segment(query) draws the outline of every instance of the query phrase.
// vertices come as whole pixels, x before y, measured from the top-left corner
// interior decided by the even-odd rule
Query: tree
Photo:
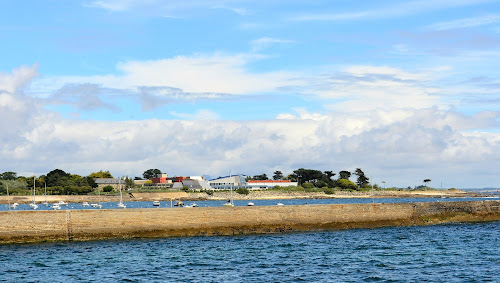
[[[351,181],[347,179],[340,179],[336,181],[337,185],[337,186],[341,188],[343,190],[357,190],[357,188],[356,184]]]
[[[336,174],[331,171],[324,171],[324,177],[322,179],[327,185],[328,187],[333,188],[335,185],[335,180],[333,180],[333,178]]]
[[[89,175],[89,177],[96,179],[97,178],[113,178],[112,174],[108,171],[104,171],[100,170],[99,172],[94,172]]]
[[[430,180],[432,179],[424,179],[424,181],[423,181],[425,185],[425,187],[427,187],[427,183],[432,181]]]
[[[8,186],[10,194],[14,195],[17,194],[27,194],[31,188],[27,188],[26,184],[24,181],[20,180],[0,180],[0,194],[6,194],[7,190],[7,186]]]
[[[86,180],[89,186],[91,186],[93,188],[97,188],[98,186],[99,185],[95,182],[94,178],[90,177],[92,176],[88,176],[87,175]]]
[[[333,179],[331,178],[337,174],[332,172],[334,171],[324,171],[324,173],[329,179]]]
[[[17,179],[17,173],[13,172],[5,172],[0,174],[0,179],[3,180],[13,180]]]
[[[269,179],[265,173],[260,175],[255,175],[253,178],[253,180],[269,180]]]
[[[135,184],[133,180],[131,178],[127,177],[125,179],[125,188],[129,189],[130,188],[134,188]]]
[[[53,170],[47,174],[47,186],[51,187],[52,186],[63,186],[69,182],[70,178],[70,174],[67,173],[62,170],[58,169],[54,169],[56,170]]]
[[[45,175],[40,175],[38,179],[37,179],[40,184],[46,184],[47,180],[47,176]]]
[[[348,180],[350,178],[351,174],[349,171],[347,171],[343,170],[345,171],[340,171],[339,174],[339,179],[341,179]]]
[[[357,182],[356,183],[359,188],[362,188],[368,185],[369,178],[366,177],[363,171],[359,168],[357,168],[354,173],[354,174],[358,176],[357,178]]]
[[[310,182],[314,184],[320,180],[321,180],[323,176],[324,176],[322,172],[318,170],[300,168],[300,169],[295,170],[293,171],[294,175],[298,178],[299,185],[304,184],[302,183]]]
[[[273,176],[273,180],[282,180],[283,178],[283,173],[280,171],[275,171]]]
[[[163,174],[162,173],[159,169],[147,169],[143,174],[143,178],[149,180],[150,180],[155,177],[159,174]]]
[[[85,194],[91,192],[93,187],[97,187],[92,177],[83,177],[79,175],[67,173],[59,169],[55,169],[47,174],[46,176],[41,176],[37,182],[42,186],[42,182],[46,182],[47,186],[47,191],[53,194],[64,194],[68,195],[81,194]]]

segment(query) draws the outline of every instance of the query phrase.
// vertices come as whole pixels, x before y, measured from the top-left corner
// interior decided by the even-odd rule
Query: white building
[[[209,181],[210,186],[214,189],[227,190],[231,188],[236,189],[240,187],[246,187],[247,184],[245,180],[246,175],[234,175],[230,176],[220,177]]]
[[[200,190],[210,190],[214,189],[210,186],[209,182],[202,178],[200,179],[188,179],[182,180],[182,185],[189,188],[189,189]]]

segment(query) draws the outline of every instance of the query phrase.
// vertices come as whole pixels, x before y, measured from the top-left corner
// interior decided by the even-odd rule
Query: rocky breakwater
[[[397,203],[383,204],[376,203],[362,204],[309,205],[289,206],[235,207],[167,208],[153,209],[98,210],[34,211],[8,211],[0,212],[0,243],[19,243],[53,241],[78,241],[117,238],[223,235],[231,235],[335,229],[383,227],[383,226],[422,225],[459,221],[491,221],[500,219],[500,201],[475,201],[470,202]]]

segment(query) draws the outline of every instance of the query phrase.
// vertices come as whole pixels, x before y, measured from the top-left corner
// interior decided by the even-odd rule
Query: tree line
[[[45,192],[45,186],[48,195],[78,195],[87,194],[93,192],[98,186],[94,179],[99,178],[113,178],[112,174],[108,171],[93,172],[87,176],[82,176],[75,174],[68,173],[60,169],[55,169],[46,174],[38,177],[32,176],[18,176],[16,172],[9,171],[0,174],[0,195],[6,195],[8,186],[9,192],[14,195],[29,195],[34,186],[38,195],[41,192]],[[125,186],[134,186],[134,182],[127,177],[124,182]]]
[[[362,169],[358,168],[352,173],[348,171],[343,170],[338,173],[338,178],[334,178],[337,174],[332,171],[323,171],[312,169],[301,168],[294,171],[285,177],[282,171],[274,171],[272,178],[274,180],[289,180],[298,183],[299,186],[321,188],[325,187],[332,188],[338,188],[348,190],[356,190],[369,187],[369,179],[365,174]],[[266,174],[259,174],[261,175],[248,176],[245,180],[271,180]],[[357,176],[355,183],[349,180],[353,174]]]

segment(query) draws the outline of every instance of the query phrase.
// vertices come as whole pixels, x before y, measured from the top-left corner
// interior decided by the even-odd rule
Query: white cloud
[[[243,3],[246,1],[233,0],[229,1],[223,0],[195,0],[185,1],[163,0],[96,0],[92,1],[88,1],[83,4],[84,7],[102,9],[114,12],[125,12],[144,13],[148,15],[159,15],[170,14],[167,17],[179,18],[178,14],[183,14],[198,9],[226,9],[243,16],[251,14],[249,10],[240,6],[241,1]]]
[[[272,45],[277,44],[285,44],[294,43],[294,41],[290,40],[281,39],[268,37],[262,37],[251,42],[252,48],[254,52],[260,51],[269,47]]]
[[[119,64],[118,68],[126,74],[124,76],[130,85],[141,86],[171,86],[179,88],[187,92],[208,92],[237,94],[252,93],[271,90],[282,85],[287,77],[286,73],[278,72],[274,72],[262,74],[254,74],[247,71],[245,65],[258,58],[247,55],[240,55],[228,56],[216,54],[212,56],[203,56],[189,57],[181,56],[169,59],[141,62],[127,62]]]
[[[16,164],[31,168],[33,163],[42,164],[45,170],[52,170],[54,166],[73,172],[87,174],[94,170],[105,169],[121,175],[138,175],[148,168],[158,168],[169,173],[178,175],[207,174],[215,176],[224,174],[231,170],[248,174],[270,172],[274,167],[286,172],[302,167],[337,171],[361,167],[367,172],[385,176],[394,185],[413,185],[412,174],[390,174],[393,167],[401,171],[413,171],[417,176],[426,170],[432,180],[438,179],[433,170],[442,171],[443,178],[451,179],[468,177],[456,175],[467,174],[470,167],[481,168],[485,177],[495,180],[496,172],[493,168],[499,165],[500,156],[497,149],[500,144],[500,135],[476,133],[470,136],[458,130],[462,121],[471,120],[478,126],[491,124],[491,118],[473,116],[467,117],[455,113],[429,109],[424,111],[408,111],[405,118],[379,119],[380,115],[392,116],[391,112],[380,111],[369,117],[359,117],[332,113],[319,119],[310,119],[316,114],[311,113],[301,118],[289,120],[253,121],[218,121],[214,120],[182,121],[149,120],[124,122],[46,121],[55,125],[49,128],[42,124],[27,132],[28,140],[14,146]],[[42,129],[45,133],[43,137],[34,135]],[[17,170],[4,163],[3,168]],[[454,186],[463,185],[457,181]]]
[[[264,58],[264,56],[257,54],[238,54],[234,55],[214,54],[210,55],[180,56],[167,59],[144,61],[130,61],[119,63],[116,68],[123,74],[119,76],[114,75],[83,77],[55,77],[38,80],[34,88],[47,92],[52,92],[68,84],[85,84],[90,83],[106,88],[111,88],[130,91],[140,91],[140,87],[165,87],[178,89],[182,93],[251,94],[262,92],[274,91],[279,88],[290,84],[290,80],[297,76],[293,73],[282,71],[255,73],[248,70],[248,64]]]
[[[367,17],[371,17],[372,13],[368,11],[362,11],[362,12],[340,13],[326,13],[310,14],[293,17],[292,20],[297,21],[337,21],[354,20],[361,19]]]
[[[274,120],[236,121],[223,121],[214,119],[215,115],[207,110],[194,113],[194,121],[152,119],[148,120],[115,122],[103,121],[83,121],[62,119],[54,114],[40,109],[36,99],[20,99],[22,107],[11,108],[11,103],[16,103],[23,95],[15,90],[7,94],[10,99],[0,106],[0,121],[10,121],[1,124],[0,171],[33,172],[43,175],[56,168],[70,172],[85,175],[98,170],[110,170],[113,174],[135,176],[150,168],[158,168],[170,174],[181,175],[208,174],[214,176],[226,174],[231,170],[252,175],[280,170],[286,173],[301,167],[338,171],[361,168],[369,175],[386,181],[388,186],[419,185],[424,178],[446,181],[444,185],[460,187],[473,186],[480,179],[490,185],[498,183],[497,169],[500,164],[500,134],[482,132],[477,129],[498,127],[499,113],[485,112],[470,116],[436,108],[372,110],[368,113],[318,113],[297,109],[298,114],[284,114]],[[27,82],[32,74],[28,72],[23,75],[12,76],[10,80]],[[16,120],[8,120],[9,117],[23,117]]]
[[[212,111],[204,109],[202,109],[197,111],[193,114],[180,113],[173,111],[169,113],[176,117],[183,119],[190,120],[198,120],[196,121],[202,120],[206,121],[211,120],[219,120],[220,118],[218,114]]]
[[[440,90],[434,86],[434,80],[442,75],[443,68],[428,69],[420,72],[407,72],[397,68],[381,66],[363,66],[349,66],[342,68],[324,68],[321,73],[304,79],[300,86],[292,87],[290,91],[296,91],[302,93],[314,94],[323,98],[327,101],[325,107],[331,110],[350,112],[363,112],[378,109],[395,109],[408,108],[417,109],[437,106],[446,108],[450,106],[441,101],[440,96],[436,95]]]
[[[114,1],[115,0],[109,0],[105,1],[92,1],[83,5],[86,7],[95,8],[99,8],[112,11],[122,11],[126,10],[131,7],[134,3],[135,1],[118,0]]]
[[[244,16],[250,15],[252,13],[247,9],[246,8],[232,7],[224,5],[216,5],[211,8],[216,9],[223,9],[231,11],[239,15]]]
[[[456,7],[468,6],[491,2],[497,2],[494,0],[463,0],[459,1],[449,0],[416,0],[412,1],[397,1],[388,5],[367,10],[360,11],[340,12],[332,12],[312,13],[300,15],[290,18],[294,21],[340,21],[363,20],[368,20],[392,18],[398,18],[421,13],[435,11]]]
[[[38,75],[37,71],[38,65],[36,64],[30,67],[28,66],[23,66],[19,68],[13,69],[12,74],[0,73],[0,93],[5,92],[10,93],[14,93],[15,91],[19,92],[30,83],[32,79]]]
[[[428,26],[426,27],[433,30],[444,30],[455,29],[475,27],[479,26],[488,25],[496,23],[500,21],[500,15],[486,15],[484,16],[469,18],[458,19],[450,21],[436,23]]]
[[[264,58],[257,54],[240,54],[232,55],[215,54],[203,56],[180,56],[163,60],[121,62],[117,67],[122,75],[109,75],[105,76],[45,78],[36,82],[32,89],[38,91],[65,93],[63,97],[68,103],[72,103],[68,90],[76,90],[68,85],[79,86],[76,94],[81,93],[96,98],[87,100],[84,106],[88,108],[98,107],[116,110],[103,100],[102,96],[124,95],[139,98],[142,102],[143,110],[148,111],[164,104],[205,99],[228,99],[236,96],[275,93],[284,93],[301,94],[305,96],[316,96],[326,100],[325,108],[352,111],[366,111],[379,108],[387,109],[396,108],[425,108],[434,106],[445,107],[451,106],[441,101],[437,94],[443,91],[435,86],[435,81],[452,70],[446,66],[410,72],[397,68],[385,66],[356,65],[352,66],[325,66],[319,69],[297,72],[280,71],[256,72],[250,71],[248,65]],[[258,42],[265,43],[274,43],[282,40],[263,38]],[[94,92],[89,94],[90,86],[94,86]],[[84,101],[75,97],[75,101]],[[47,85],[55,89],[50,90]]]

